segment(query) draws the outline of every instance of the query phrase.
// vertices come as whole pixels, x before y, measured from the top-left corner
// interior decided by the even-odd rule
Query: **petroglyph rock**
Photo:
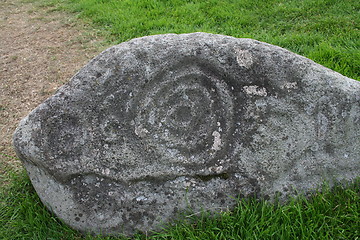
[[[14,135],[14,145],[29,174],[35,189],[46,206],[72,227],[84,232],[112,234],[121,233],[129,235],[137,230],[144,231],[156,230],[164,223],[168,222],[184,209],[220,211],[235,206],[235,197],[253,194],[273,197],[279,193],[285,200],[294,190],[307,191],[318,186],[325,180],[351,180],[360,174],[360,82],[347,78],[312,61],[281,48],[254,40],[202,33],[177,35],[171,34],[145,37],[132,40],[110,48],[96,57],[55,94],[29,114],[20,124]]]

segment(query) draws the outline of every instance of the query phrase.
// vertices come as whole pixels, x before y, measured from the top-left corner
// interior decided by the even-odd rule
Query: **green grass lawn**
[[[83,20],[89,22],[105,36],[109,42],[117,43],[141,36],[164,33],[186,33],[200,31],[240,37],[252,38],[280,46],[312,59],[321,64],[352,78],[360,80],[360,36],[359,32],[360,16],[360,2],[349,0],[250,0],[206,0],[199,1],[177,0],[32,0],[53,9],[71,11]],[[215,217],[204,215],[190,217],[191,223],[181,222],[149,237],[138,235],[134,239],[288,239],[360,239],[360,179],[354,183],[344,188],[340,186],[330,189],[325,187],[322,193],[318,192],[310,197],[291,201],[286,205],[272,204],[252,199],[241,201],[235,211],[222,213]],[[11,183],[0,189],[0,239],[115,239],[113,238],[96,238],[89,236],[85,237],[67,227],[45,209],[35,193],[25,172],[15,173],[9,171],[7,175],[1,177],[0,181]]]
[[[238,37],[252,38],[280,46],[307,57],[348,77],[360,80],[360,1],[346,0],[191,0],[72,0],[61,0],[61,7],[77,13],[80,18],[90,21],[98,28],[103,29],[110,41],[117,43],[137,37],[156,34],[171,33],[186,33],[199,31],[233,36]],[[46,0],[57,4],[60,0]]]

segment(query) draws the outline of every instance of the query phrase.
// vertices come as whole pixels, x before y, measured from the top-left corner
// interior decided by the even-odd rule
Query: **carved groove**
[[[141,141],[145,142],[148,148],[155,149],[159,155],[171,161],[179,161],[183,163],[196,164],[201,164],[205,163],[219,155],[223,154],[228,145],[228,137],[232,129],[233,109],[233,100],[225,81],[215,74],[209,74],[208,70],[200,64],[188,64],[180,67],[176,66],[176,69],[167,71],[156,76],[148,83],[137,97],[138,103],[138,107],[135,120],[135,133]]]

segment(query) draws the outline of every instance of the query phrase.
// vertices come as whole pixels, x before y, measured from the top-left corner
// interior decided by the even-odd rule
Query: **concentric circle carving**
[[[208,68],[195,63],[196,64],[186,64],[168,71],[165,71],[157,75],[144,85],[137,97],[137,110],[135,120],[135,134],[146,144],[146,148],[150,148],[155,150],[157,154],[171,162],[176,162],[202,164],[225,153],[229,143],[229,137],[231,133],[233,118],[233,100],[228,86],[224,80]]]

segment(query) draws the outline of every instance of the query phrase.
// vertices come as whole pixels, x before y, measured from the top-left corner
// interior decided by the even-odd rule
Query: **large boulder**
[[[276,46],[250,39],[238,39],[233,37],[203,33],[171,34],[144,37],[125,42],[108,49],[95,58],[75,75],[69,82],[22,120],[14,135],[14,143],[18,156],[23,162],[34,186],[43,203],[54,213],[72,227],[84,232],[111,234],[121,233],[129,235],[138,230],[143,231],[156,230],[164,223],[168,222],[184,210],[208,210],[217,212],[235,206],[237,197],[253,195],[271,198],[277,195],[284,199],[296,192],[306,192],[322,184],[325,179],[330,182],[355,179],[360,172],[360,82],[345,77],[308,59]]]

